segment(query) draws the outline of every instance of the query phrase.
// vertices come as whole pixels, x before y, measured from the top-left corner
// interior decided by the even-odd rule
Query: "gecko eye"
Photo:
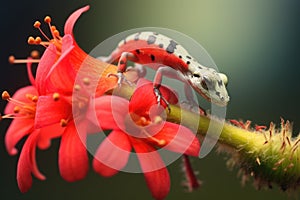
[[[201,82],[201,86],[206,90],[208,90],[208,88],[205,80],[202,80]]]

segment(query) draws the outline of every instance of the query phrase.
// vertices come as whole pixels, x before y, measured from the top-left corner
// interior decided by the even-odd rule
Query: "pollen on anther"
[[[57,93],[54,93],[53,95],[53,99],[54,101],[58,101],[60,97],[61,96]]]
[[[87,78],[83,78],[83,83],[88,86],[89,84],[90,86],[90,79],[86,77]]]
[[[5,90],[2,94],[2,99],[5,100],[11,99],[10,98],[10,96],[8,92],[6,91]]]
[[[35,103],[38,101],[38,96],[34,96],[30,99]]]
[[[74,87],[74,89],[75,91],[79,91],[81,89],[80,85],[76,84]]]
[[[33,45],[31,44],[35,44],[35,39],[31,36],[30,36],[27,41],[27,43]]]
[[[36,50],[33,50],[30,55],[31,55],[31,57],[35,59],[40,57],[40,53]]]
[[[19,113],[20,111],[20,107],[19,106],[15,106],[14,109],[14,113]]]
[[[37,20],[34,24],[35,29],[36,28],[40,28],[41,23],[38,21]]]
[[[34,40],[35,45],[36,44],[40,44],[42,40],[40,37],[36,37]]]
[[[61,119],[60,123],[61,127],[66,127],[67,125],[67,120],[63,119]]]
[[[51,23],[51,17],[50,16],[46,16],[44,19],[44,22],[49,23]]]
[[[13,56],[9,56],[9,59],[8,60],[10,64],[13,64],[15,61],[15,57]]]

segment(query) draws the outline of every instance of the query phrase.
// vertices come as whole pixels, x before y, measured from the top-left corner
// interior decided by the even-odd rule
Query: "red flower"
[[[35,158],[36,148],[45,149],[49,147],[52,139],[60,136],[62,132],[62,128],[56,125],[49,126],[38,129],[34,128],[34,125],[36,113],[36,108],[39,96],[36,88],[34,87],[35,83],[31,71],[31,65],[32,64],[28,63],[28,70],[29,78],[33,86],[29,86],[19,89],[12,97],[5,91],[2,95],[2,99],[9,101],[5,109],[5,115],[1,117],[2,119],[9,118],[14,119],[9,127],[5,136],[5,140],[6,148],[9,154],[14,155],[18,152],[15,146],[21,139],[27,135],[29,135],[24,145],[18,162],[17,173],[17,177],[18,185],[21,191],[25,192],[31,187],[32,183],[32,174],[37,178],[41,180],[45,180],[45,177],[38,169]]]
[[[164,163],[159,154],[158,149],[164,148],[171,151],[194,156],[198,156],[200,149],[200,145],[198,140],[190,130],[180,125],[164,121],[160,115],[163,109],[158,109],[155,96],[152,91],[153,88],[152,83],[147,83],[136,90],[129,102],[122,98],[114,96],[107,96],[101,97],[95,103],[95,107],[100,126],[105,130],[109,129],[113,130],[102,143],[97,150],[93,164],[95,171],[101,175],[108,177],[114,175],[126,165],[132,148],[135,150],[138,158],[148,186],[152,194],[155,199],[162,199],[168,194],[170,187],[170,182],[169,175]],[[177,98],[173,93],[165,87],[161,87],[162,95],[171,103],[177,103]],[[166,106],[163,102],[164,108]]]
[[[46,17],[44,22],[48,23],[51,31],[52,39],[46,36],[44,32],[40,29],[40,22],[37,22],[33,25],[40,31],[47,41],[42,41],[40,37],[35,38],[31,37],[28,40],[29,44],[44,45],[46,49],[41,59],[37,60],[30,59],[26,60],[15,60],[14,57],[9,57],[11,62],[16,63],[27,62],[28,66],[28,74],[32,85],[18,90],[12,99],[7,92],[3,92],[3,98],[9,101],[5,111],[6,115],[0,118],[14,118],[14,119],[6,134],[6,146],[9,153],[13,155],[18,152],[14,147],[23,136],[30,135],[25,143],[19,159],[17,174],[17,178],[19,187],[22,192],[26,192],[32,185],[31,173],[41,180],[46,179],[38,170],[36,165],[35,156],[36,146],[42,149],[49,148],[51,139],[62,136],[59,154],[59,161],[60,171],[64,179],[71,181],[78,180],[86,176],[88,168],[88,161],[85,147],[79,137],[73,120],[72,111],[72,95],[75,78],[80,66],[84,63],[88,66],[93,75],[100,72],[104,72],[103,77],[110,72],[114,73],[115,68],[102,63],[98,60],[90,57],[80,49],[74,40],[72,33],[73,26],[80,15],[90,7],[87,6],[76,11],[70,16],[65,25],[65,36],[61,37],[57,29],[51,25],[51,17]],[[113,87],[117,81],[113,78],[101,78],[97,90],[99,94],[103,94],[107,90]],[[35,81],[31,72],[31,62],[39,62]],[[88,103],[87,99],[81,99],[76,104],[81,110],[87,108]],[[82,130],[86,128],[87,123],[82,123],[76,127]]]

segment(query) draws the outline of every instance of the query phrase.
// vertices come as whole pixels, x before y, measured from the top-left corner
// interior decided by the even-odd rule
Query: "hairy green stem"
[[[278,185],[284,190],[294,189],[299,185],[300,177],[299,149],[298,147],[300,139],[290,137],[292,136],[290,125],[288,121],[285,123],[282,121],[280,130],[276,130],[272,123],[267,131],[260,131],[248,130],[234,126],[225,121],[224,125],[222,121],[206,116],[199,116],[195,113],[188,111],[172,105],[167,120],[176,123],[183,125],[197,131],[197,134],[204,136],[206,135],[208,128],[211,124],[224,126],[218,140],[219,149],[224,151],[230,153],[231,157],[227,164],[232,167],[234,166],[239,167],[243,175],[243,179],[245,180],[252,176],[255,180],[256,186],[259,188],[263,186],[272,187],[273,182]]]
[[[197,130],[197,136],[205,137],[210,126],[222,126],[221,133],[218,138],[218,150],[231,154],[231,156],[227,162],[228,167],[239,167],[243,182],[247,181],[250,177],[254,178],[256,188],[267,187],[272,187],[273,184],[277,185],[283,190],[292,190],[298,188],[300,181],[300,163],[299,159],[300,155],[300,151],[298,147],[300,144],[300,137],[292,138],[290,123],[282,120],[280,129],[276,129],[272,122],[268,130],[264,130],[256,131],[252,129],[246,129],[235,126],[228,122],[224,122],[212,116],[208,116],[200,115],[191,111],[183,109],[175,105],[170,105],[171,113],[166,110],[167,114],[167,121],[183,125],[193,130]],[[113,94],[129,99],[134,90],[130,87],[126,86],[120,90],[115,90]]]

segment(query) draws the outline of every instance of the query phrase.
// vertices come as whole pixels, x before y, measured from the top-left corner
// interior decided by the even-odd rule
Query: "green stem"
[[[275,130],[275,127],[271,124],[269,130],[260,132],[251,130],[247,130],[232,125],[227,122],[223,123],[222,121],[204,116],[200,116],[200,121],[198,115],[194,113],[172,105],[167,120],[176,123],[183,125],[193,130],[197,130],[198,135],[205,136],[210,125],[223,126],[218,142],[219,146],[221,150],[230,153],[231,157],[228,162],[228,166],[238,166],[243,173],[244,180],[248,179],[251,175],[255,180],[257,187],[267,186],[271,187],[273,182],[278,185],[284,190],[296,188],[299,184],[300,178],[299,148],[298,147],[300,139],[298,138],[291,138],[291,130],[289,122],[282,122],[280,130]]]
[[[291,128],[288,120],[285,124],[282,119],[281,129],[276,129],[272,122],[269,129],[265,131],[261,131],[247,130],[233,125],[227,122],[223,122],[213,117],[200,115],[188,110],[182,109],[175,105],[170,105],[171,112],[165,111],[168,113],[167,117],[167,121],[183,125],[193,130],[197,130],[197,134],[202,137],[206,136],[209,126],[221,126],[223,127],[217,143],[220,151],[224,151],[232,156],[231,157],[226,164],[230,167],[238,167],[242,173],[242,178],[244,182],[251,177],[255,178],[255,183],[258,189],[264,186],[270,187],[274,184],[278,185],[283,190],[298,188],[300,181],[300,151],[298,147],[300,144],[300,137],[292,138]],[[113,94],[129,99],[134,90],[127,87]]]

